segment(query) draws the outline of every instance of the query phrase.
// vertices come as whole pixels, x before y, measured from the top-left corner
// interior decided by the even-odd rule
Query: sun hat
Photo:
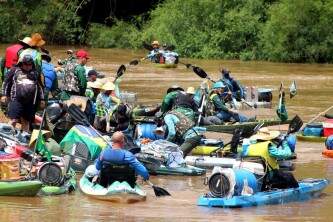
[[[186,93],[189,94],[193,94],[191,95],[195,94],[195,90],[194,87],[188,87]]]
[[[27,45],[31,46],[31,42],[30,44],[31,40],[31,37],[25,37],[21,40],[18,41],[20,42]]]
[[[29,145],[30,147],[34,145],[34,143],[37,139],[39,134],[39,130],[34,129],[31,135],[30,142],[29,140]],[[51,132],[47,130],[43,130],[41,131],[42,135],[43,137],[44,135],[44,140],[46,136],[47,138],[52,136]]]
[[[99,81],[93,81],[95,82],[89,81],[87,83],[87,87],[90,88],[101,89],[103,85],[103,83]]]
[[[82,49],[81,49],[76,52],[76,56],[79,58],[84,58],[89,59],[90,58],[87,51],[86,51]]]
[[[33,35],[32,33],[30,44],[30,46],[35,47],[35,46],[40,47],[44,45],[45,43],[45,42],[42,38],[42,36],[38,33],[34,33]]]
[[[101,89],[107,91],[111,90],[115,90],[115,86],[114,83],[110,82],[108,82],[104,84]]]
[[[250,140],[262,140],[266,141],[271,140],[277,138],[280,134],[280,132],[278,131],[271,131],[266,127],[262,127],[264,128],[259,129],[259,131],[254,135],[250,137]]]
[[[178,90],[183,91],[185,90],[181,87],[177,85],[172,85],[172,86],[168,88],[167,93],[168,93]]]
[[[155,39],[152,43],[152,45],[158,45],[159,47],[159,42],[156,40]]]

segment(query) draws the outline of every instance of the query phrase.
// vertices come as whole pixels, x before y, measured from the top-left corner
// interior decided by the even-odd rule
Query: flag
[[[291,83],[289,90],[290,92],[290,98],[293,98],[297,93],[297,86],[295,80]]]
[[[36,149],[38,153],[44,157],[46,157],[48,161],[51,161],[51,157],[52,155],[50,151],[46,148],[46,144],[41,130],[39,130],[38,137],[36,143]]]
[[[277,108],[276,112],[281,121],[286,121],[288,118],[288,114],[285,103],[285,93],[283,87],[283,83],[281,82],[280,88],[278,108]]]

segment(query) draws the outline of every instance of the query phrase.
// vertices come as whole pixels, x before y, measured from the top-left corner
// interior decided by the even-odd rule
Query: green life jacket
[[[171,114],[176,116],[180,121],[176,124],[175,129],[176,127],[176,139],[182,139],[183,135],[190,129],[194,126],[195,126],[195,122],[193,121],[182,113],[178,112],[174,110],[171,111],[167,113],[170,114]]]

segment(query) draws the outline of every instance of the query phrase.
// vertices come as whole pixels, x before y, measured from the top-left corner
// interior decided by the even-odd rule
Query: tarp
[[[106,142],[93,130],[91,128],[81,125],[75,125],[68,132],[60,143],[60,145],[64,152],[70,154],[72,149],[73,144],[79,142],[83,143],[87,146],[91,156],[92,161],[93,160],[97,158],[101,151],[103,149],[107,146]]]

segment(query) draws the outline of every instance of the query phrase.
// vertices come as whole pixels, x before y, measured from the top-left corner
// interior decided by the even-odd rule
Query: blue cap
[[[220,81],[216,82],[213,84],[213,89],[224,88],[225,88],[225,85]]]

